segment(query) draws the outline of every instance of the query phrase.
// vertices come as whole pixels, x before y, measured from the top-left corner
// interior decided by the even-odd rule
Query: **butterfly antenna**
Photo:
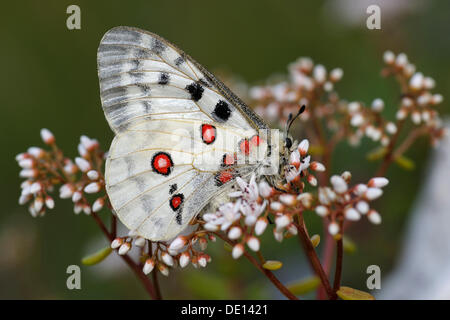
[[[299,110],[295,116],[294,118],[291,112],[289,115],[288,120],[286,126],[286,137],[289,132],[290,128],[293,123],[299,116],[301,114],[305,111],[306,107],[305,105],[302,105]]]

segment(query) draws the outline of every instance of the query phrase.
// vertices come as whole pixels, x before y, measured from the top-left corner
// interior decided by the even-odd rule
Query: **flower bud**
[[[164,252],[161,254],[161,258],[164,263],[169,266],[173,266],[174,264],[174,262],[172,256],[166,252]]]
[[[389,180],[383,177],[374,177],[368,182],[368,186],[371,187],[378,188],[382,188],[388,185],[389,181]]]
[[[346,219],[352,221],[356,221],[360,219],[361,217],[359,212],[355,209],[351,207],[348,208],[344,210],[346,211],[344,211]]]
[[[120,255],[124,255],[128,253],[127,252],[131,249],[131,244],[130,242],[126,242],[122,244],[119,248],[118,254]]]
[[[322,205],[320,205],[315,208],[315,211],[319,216],[324,217],[328,215],[329,213],[329,211],[327,207]]]
[[[330,179],[331,185],[332,183],[333,188],[337,193],[341,194],[346,192],[348,188],[346,181],[340,176],[336,175],[333,175]]]
[[[258,236],[262,234],[265,230],[268,224],[268,222],[266,218],[264,217],[262,217],[258,219],[255,226],[255,234]]]
[[[84,189],[85,192],[90,194],[92,193],[96,193],[100,191],[101,187],[100,183],[96,182],[91,182],[93,183],[88,184]]]
[[[242,231],[240,227],[235,226],[231,228],[230,229],[228,233],[228,238],[232,240],[236,240],[237,239],[242,235]]]
[[[335,236],[334,235],[338,234],[340,229],[338,224],[334,221],[330,223],[328,227],[328,231],[331,235]]]
[[[251,236],[246,240],[247,245],[251,250],[256,252],[259,251],[260,247],[260,243],[259,239],[253,236]]]
[[[179,258],[179,264],[181,268],[182,268],[186,267],[189,263],[190,260],[190,256],[188,252],[186,251],[182,253]]]
[[[374,200],[380,197],[383,193],[383,191],[381,189],[377,188],[368,188],[364,195],[369,200]]]
[[[134,245],[136,245],[136,246],[141,248],[145,246],[146,240],[145,238],[141,237],[137,237],[134,241]]]
[[[380,224],[382,220],[380,214],[376,211],[372,209],[368,212],[367,216],[370,222],[374,224]]]
[[[176,237],[171,243],[169,247],[170,251],[171,250],[177,251],[181,249],[186,245],[187,239],[185,236],[181,236]]]
[[[82,172],[87,172],[91,169],[91,165],[90,164],[86,159],[80,157],[76,157],[75,160],[75,162]]]
[[[244,252],[244,248],[242,244],[239,243],[234,246],[232,250],[232,257],[235,259],[239,259],[237,258],[241,257]]]
[[[143,271],[146,275],[150,273],[154,268],[155,264],[154,260],[150,258],[146,260],[144,265],[143,267]]]
[[[95,180],[99,179],[99,175],[98,171],[94,170],[89,170],[87,173],[88,178],[91,180]]]
[[[101,210],[103,207],[105,202],[104,198],[100,198],[96,199],[92,206],[92,210],[93,212],[97,212]]]
[[[309,141],[307,139],[303,139],[298,146],[298,150],[301,156],[301,157],[305,157],[307,155],[309,148]]]
[[[42,130],[41,128],[40,134],[43,141],[45,143],[49,145],[53,144],[55,142],[55,138],[51,131],[45,128],[43,128]]]

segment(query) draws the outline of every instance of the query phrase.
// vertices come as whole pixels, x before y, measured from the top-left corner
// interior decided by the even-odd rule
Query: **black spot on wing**
[[[214,109],[214,110],[212,114],[216,121],[220,122],[224,122],[228,120],[231,115],[231,111],[232,112],[228,103],[222,100],[219,100]]]
[[[177,184],[173,184],[170,186],[169,193],[172,194],[177,190]]]
[[[168,84],[168,83],[170,79],[169,74],[166,72],[162,72],[161,74],[160,72],[159,79],[158,83],[161,85],[165,85]]]
[[[182,223],[182,210],[179,210],[176,214],[176,221],[178,225],[181,225]]]
[[[190,93],[191,97],[191,99],[197,102],[198,101],[201,99],[204,91],[204,88],[197,82],[193,82],[185,87],[186,90]]]
[[[181,64],[185,62],[185,59],[181,56],[180,56],[174,60],[174,62],[176,66],[180,66]]]
[[[152,39],[151,49],[153,52],[159,55],[166,49],[166,45],[161,41],[155,38]]]

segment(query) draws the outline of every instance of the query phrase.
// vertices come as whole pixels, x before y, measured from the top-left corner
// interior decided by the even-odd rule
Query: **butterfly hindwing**
[[[250,165],[244,161],[239,165],[236,160],[238,156],[249,157],[246,147],[253,137],[258,136],[258,130],[268,127],[228,89],[205,69],[176,47],[158,36],[135,28],[117,27],[107,32],[101,41],[98,52],[98,66],[102,106],[109,124],[116,134],[111,146],[105,172],[106,186],[112,205],[121,221],[128,227],[147,239],[155,240],[168,240],[183,230],[208,202],[238,175],[245,176],[254,170],[256,164]]]

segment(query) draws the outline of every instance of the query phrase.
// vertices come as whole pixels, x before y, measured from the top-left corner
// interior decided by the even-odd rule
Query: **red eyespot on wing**
[[[214,142],[216,137],[216,129],[214,126],[207,124],[202,124],[201,129],[201,134],[203,142],[207,144],[210,144]]]
[[[227,170],[226,170],[218,173],[215,178],[217,187],[218,186],[220,186],[224,184],[233,179],[234,179],[234,177],[233,173]]]
[[[170,200],[170,207],[175,211],[180,208],[184,200],[184,195],[182,194],[177,194],[173,196],[172,197]]]
[[[237,159],[236,154],[224,154],[223,159],[223,166],[229,166],[234,165],[237,161]]]
[[[239,144],[240,151],[244,154],[247,155],[250,153],[250,145],[248,140],[247,139],[243,139]]]
[[[258,135],[254,135],[250,140],[250,144],[251,146],[255,146],[258,147],[262,141],[262,140]]]
[[[154,172],[164,175],[168,175],[170,174],[173,167],[173,162],[169,154],[164,152],[157,152],[153,157],[151,163],[152,168]]]

